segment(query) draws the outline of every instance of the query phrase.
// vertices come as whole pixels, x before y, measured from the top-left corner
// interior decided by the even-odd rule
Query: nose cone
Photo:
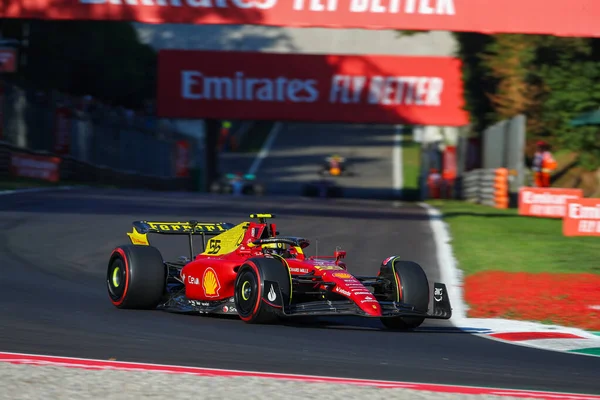
[[[370,291],[357,279],[347,272],[342,271],[342,272],[337,271],[330,273],[330,279],[337,284],[333,289],[333,292],[340,294],[351,300],[360,307],[360,309],[369,315],[377,317],[382,315],[382,312],[380,304]]]

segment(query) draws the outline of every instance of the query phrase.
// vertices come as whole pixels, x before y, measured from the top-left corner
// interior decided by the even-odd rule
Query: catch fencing
[[[178,190],[190,190],[194,185],[189,171],[193,161],[190,152],[182,154],[181,148],[194,149],[198,147],[194,139],[180,134],[166,122],[150,117],[134,115],[131,111],[115,108],[60,94],[28,90],[5,82],[2,87],[0,110],[0,174],[4,177],[15,176],[15,169],[11,170],[13,155],[52,157],[60,159],[60,181],[65,181],[95,184],[107,184],[127,187]]]

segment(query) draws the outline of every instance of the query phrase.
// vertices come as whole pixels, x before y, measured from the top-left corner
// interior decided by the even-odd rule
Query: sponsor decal
[[[600,14],[600,6],[596,0],[571,0],[567,7],[565,2],[542,0],[528,0],[525,7],[523,0],[487,1],[484,6],[478,0],[76,0],[61,2],[46,0],[29,0],[11,3],[3,12],[3,18],[36,19],[133,21],[155,24],[167,24],[171,23],[241,25],[246,24],[276,26],[399,30],[406,29],[421,31],[439,30],[464,32],[542,34],[564,36],[594,37],[598,34],[596,16]],[[544,18],[537,18],[543,13]]]
[[[235,307],[231,306],[223,306],[222,311],[226,313],[237,313],[237,309]]]
[[[290,271],[293,272],[308,273],[309,271],[309,269],[305,268],[289,268]]]
[[[271,285],[267,297],[269,301],[273,302],[276,300],[277,296],[277,295],[274,289],[273,285]]]
[[[384,260],[383,259],[382,265],[386,265],[387,264],[393,259],[398,256],[396,256],[394,255],[389,257]]]
[[[323,55],[176,50],[159,51],[158,104],[158,115],[168,118],[244,118],[251,113],[255,119],[278,120],[284,113],[288,119],[320,122],[395,123],[400,121],[420,125],[462,126],[468,124],[468,114],[462,109],[463,97],[460,59],[450,57],[419,57],[368,55]],[[303,66],[290,69],[290,65]]]
[[[147,222],[150,228],[159,232],[191,232],[192,228],[190,224],[184,222],[180,223],[164,222]],[[221,225],[217,224],[197,224],[195,227],[195,232],[223,232],[227,230]]]
[[[187,282],[189,283],[187,284],[198,285],[200,284],[200,282],[199,278],[191,276],[188,276]]]
[[[435,288],[434,293],[434,299],[437,303],[438,302],[442,301],[443,295],[443,288]]]
[[[351,291],[355,294],[353,295],[372,295],[372,293],[368,291],[367,292],[363,291],[356,291],[356,289],[355,289]]]
[[[20,177],[33,178],[54,182],[58,182],[60,173],[59,167],[61,160],[59,157],[55,157],[35,155],[11,153],[10,166],[11,175]]]
[[[600,236],[600,199],[596,198],[579,198],[581,199],[568,200],[566,204],[567,212],[563,219],[563,234],[566,236]]]
[[[351,296],[351,292],[348,291],[340,288],[341,287],[336,286],[333,291],[340,294],[347,296]]]
[[[338,272],[334,273],[333,272],[333,276],[337,278],[346,279],[352,278],[352,275],[348,273]],[[352,280],[354,280],[353,278]]]
[[[210,303],[206,302],[203,302],[195,300],[188,300],[189,304],[193,306],[199,306],[206,307],[210,306]]]
[[[206,297],[219,297],[219,291],[221,287],[216,273],[214,269],[209,266],[205,271],[202,279],[204,292]]]
[[[364,303],[379,302],[374,298],[367,298],[360,301],[361,304]]]
[[[566,204],[568,200],[583,198],[583,191],[579,189],[547,188],[532,188],[526,187],[519,190],[519,200],[518,211],[519,215],[527,216],[553,218],[563,218],[566,214]]]

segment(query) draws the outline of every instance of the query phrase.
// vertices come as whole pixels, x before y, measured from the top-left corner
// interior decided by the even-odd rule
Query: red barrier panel
[[[460,60],[448,57],[413,57],[281,54],[237,52],[162,50],[159,54],[158,89],[158,113],[160,117],[177,118],[209,118],[265,120],[293,120],[327,122],[394,123],[425,125],[462,126],[468,123],[467,113],[463,109],[463,95]]]
[[[4,18],[82,20],[118,20],[160,24],[166,23],[219,24],[246,24],[280,26],[379,29],[467,31],[486,33],[523,33],[571,36],[600,36],[600,26],[597,22],[600,15],[600,1],[592,0],[549,1],[543,0],[217,0],[5,0]]]
[[[61,160],[59,157],[11,153],[10,171],[13,176],[39,179],[54,182],[58,182],[60,178],[59,168]]]

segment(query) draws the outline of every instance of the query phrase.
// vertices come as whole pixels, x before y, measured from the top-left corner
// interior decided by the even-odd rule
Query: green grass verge
[[[600,239],[593,237],[563,237],[561,220],[524,217],[519,216],[516,209],[502,210],[486,206],[458,201],[442,200],[428,200],[429,204],[439,209],[444,215],[444,220],[449,224],[453,250],[459,266],[466,274],[489,270],[496,270],[512,272],[589,273],[600,274],[600,263],[597,258],[600,253]]]
[[[420,160],[420,144],[413,142],[411,134],[405,134],[403,137],[402,147],[403,179],[403,196],[405,200],[418,200],[419,186]]]

